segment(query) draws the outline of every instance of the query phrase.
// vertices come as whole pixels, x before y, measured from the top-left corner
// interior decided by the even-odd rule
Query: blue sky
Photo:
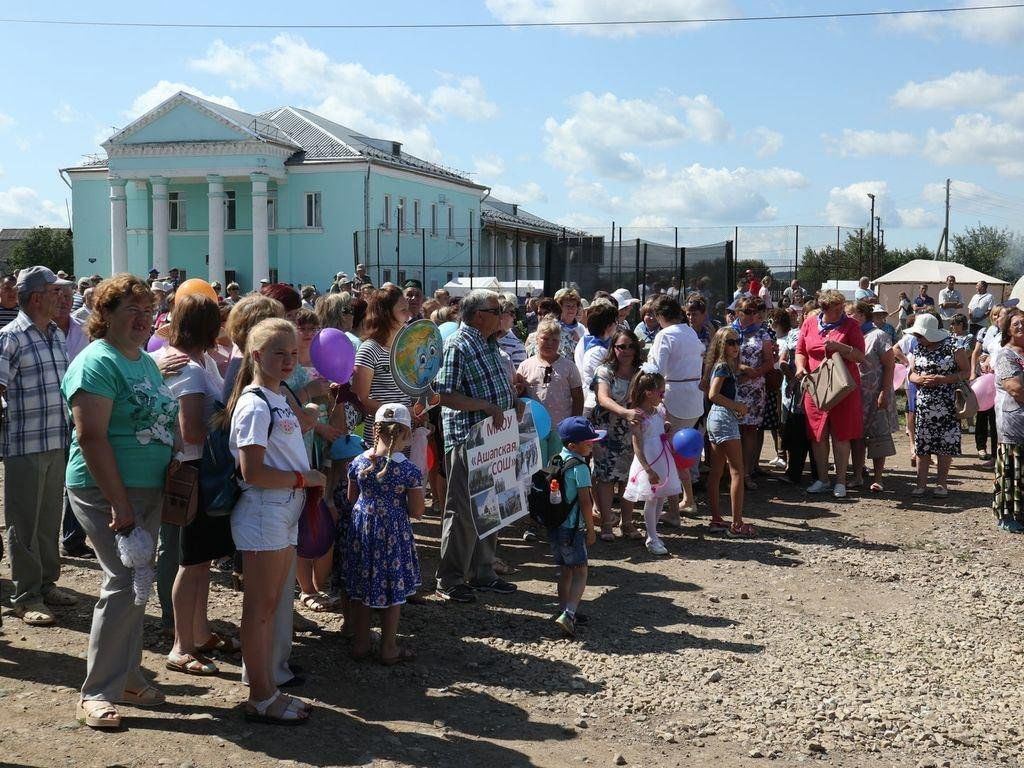
[[[754,22],[665,27],[408,30],[153,29],[0,24],[5,70],[0,101],[0,227],[64,223],[68,191],[56,169],[76,164],[106,137],[180,88],[254,112],[285,104],[306,107],[367,134],[403,140],[408,150],[470,174],[500,197],[560,223],[606,233],[613,221],[654,237],[660,227],[682,227],[687,243],[718,241],[735,225],[758,225],[765,254],[792,238],[782,226],[797,224],[825,243],[835,236],[811,225],[868,225],[868,191],[876,194],[888,245],[936,244],[940,236],[944,179],[953,178],[953,230],[978,222],[1024,230],[1024,9],[878,19]],[[248,24],[468,22],[688,18],[932,7],[945,3],[716,0],[485,0],[427,4],[395,0],[387,5],[357,4],[288,7],[252,0],[242,16],[235,6],[182,1],[158,10],[135,3],[55,3],[18,9],[23,18]]]

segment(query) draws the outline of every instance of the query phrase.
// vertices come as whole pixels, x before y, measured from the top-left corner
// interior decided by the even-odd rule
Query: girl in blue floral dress
[[[409,517],[421,518],[424,510],[423,474],[401,451],[410,444],[412,421],[408,407],[389,402],[378,409],[375,416],[376,440],[374,447],[353,460],[349,468],[349,500],[354,503],[349,531],[346,564],[346,588],[350,602],[354,629],[354,636],[351,654],[356,660],[366,658],[370,652],[370,609],[382,610],[380,663],[388,665],[415,660],[412,649],[397,645],[397,634],[401,607],[421,586],[420,569]]]

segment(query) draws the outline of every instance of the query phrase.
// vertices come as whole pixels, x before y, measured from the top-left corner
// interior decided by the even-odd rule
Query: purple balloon
[[[335,328],[323,328],[314,338],[310,347],[310,358],[317,372],[326,379],[334,383],[343,384],[348,383],[351,379],[354,368],[355,350],[353,344],[344,332]]]
[[[155,334],[149,338],[146,348],[148,352],[153,353],[168,345],[168,340],[161,336]]]

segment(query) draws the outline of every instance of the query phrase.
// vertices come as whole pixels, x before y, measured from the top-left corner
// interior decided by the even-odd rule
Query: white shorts
[[[277,551],[297,544],[298,522],[306,500],[304,490],[250,488],[244,491],[231,514],[231,529],[235,547],[238,551]]]

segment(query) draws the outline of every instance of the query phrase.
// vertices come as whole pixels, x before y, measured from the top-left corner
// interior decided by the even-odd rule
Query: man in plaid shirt
[[[512,408],[516,403],[507,365],[501,356],[496,337],[500,330],[499,296],[491,290],[473,290],[461,302],[463,326],[445,344],[442,367],[435,381],[435,387],[441,397],[448,489],[443,521],[437,580],[437,595],[443,599],[466,603],[474,601],[473,589],[508,594],[516,591],[516,586],[498,578],[494,571],[495,537],[478,538],[472,516],[468,477],[469,471],[465,451],[457,449],[465,444],[473,427],[488,418],[500,425],[505,410]]]
[[[12,602],[15,614],[31,625],[46,626],[56,621],[48,606],[74,604],[77,598],[55,587],[60,571],[58,544],[60,530],[68,428],[66,408],[59,387],[67,368],[65,337],[54,321],[64,286],[73,285],[45,267],[35,266],[20,271],[17,281],[19,315],[0,330],[0,391],[7,400],[6,418],[0,436],[5,463],[4,484],[4,514],[8,531],[12,576],[15,592]]]

